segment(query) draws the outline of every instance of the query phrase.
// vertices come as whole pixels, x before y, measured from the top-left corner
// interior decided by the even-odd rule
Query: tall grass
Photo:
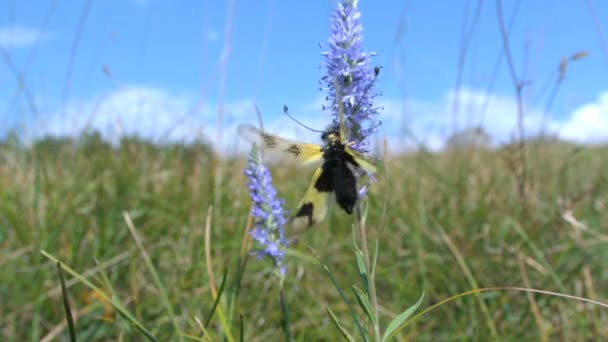
[[[113,296],[158,340],[177,340],[176,325],[183,334],[201,336],[201,329],[194,316],[204,323],[214,304],[207,266],[211,266],[216,288],[227,268],[227,289],[235,283],[249,211],[249,201],[243,173],[244,159],[217,158],[205,144],[159,146],[136,138],[123,138],[117,147],[108,146],[95,132],[74,140],[48,138],[26,147],[12,137],[0,144],[0,335],[5,340],[70,339],[55,264],[39,253],[45,250]],[[520,286],[570,294],[607,302],[608,274],[604,271],[608,257],[608,147],[581,147],[555,141],[528,141],[527,184],[525,207],[518,193],[518,181],[511,171],[517,161],[509,147],[494,150],[463,149],[432,153],[422,151],[387,159],[390,182],[380,172],[379,183],[370,191],[367,232],[379,241],[376,283],[380,316],[385,321],[413,304],[424,290],[423,308],[475,287]],[[510,339],[608,340],[608,311],[597,306],[538,294],[491,291],[456,299],[419,318],[396,336],[402,340],[474,339],[485,340],[494,336]],[[327,222],[298,234],[287,261],[289,273],[284,285],[285,302],[289,309],[293,340],[339,339],[339,335],[325,309],[328,305],[337,317],[349,317],[349,311],[313,254],[319,256],[341,286],[348,289],[359,277],[352,250],[352,218],[334,209]],[[278,288],[265,263],[249,261],[240,281],[240,290],[232,311],[242,320],[245,341],[283,339]],[[119,340],[142,334],[127,319],[103,305],[103,300],[64,272],[78,340]],[[291,206],[297,204],[309,180],[310,170],[279,168],[272,171],[276,186]],[[221,214],[209,221],[210,249],[205,251],[205,226],[214,201],[221,206]],[[213,199],[215,163],[222,163],[221,199]],[[216,314],[207,329],[209,334],[218,337],[223,325]],[[382,227],[378,229],[383,213],[386,192],[389,197]],[[343,320],[346,329],[356,335],[356,327]],[[236,317],[230,324],[235,334],[240,323]],[[226,295],[219,302],[226,312]],[[148,258],[142,258],[141,247],[145,248]],[[137,244],[132,235],[133,228],[139,238]],[[206,251],[214,264],[207,265]]]

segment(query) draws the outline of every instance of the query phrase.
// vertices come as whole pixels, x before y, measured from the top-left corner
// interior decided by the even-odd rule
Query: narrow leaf
[[[371,274],[373,278],[375,276],[375,272],[378,259],[379,243],[378,239],[376,237],[375,241],[375,245],[373,257],[373,260],[371,268]]]
[[[96,286],[82,275],[77,272],[64,264],[61,264],[62,270],[64,270],[72,276],[79,280],[82,283],[89,288],[99,293],[102,298],[112,304],[112,306],[132,324],[143,334],[151,341],[158,341],[152,334],[152,333],[145,328],[138,320],[123,307],[121,303],[113,299]],[[40,249],[41,254],[55,263],[60,262],[57,258],[45,251]]]
[[[243,316],[241,313],[240,318],[240,342],[243,342],[244,340],[244,327]]]
[[[390,338],[399,331],[400,331],[403,325],[407,320],[417,309],[421,304],[423,300],[424,296],[424,291],[417,303],[410,307],[400,314],[395,317],[389,324],[386,330],[382,339],[383,342]]]
[[[357,266],[362,283],[367,293],[368,292],[369,294],[369,284],[368,279],[369,279],[362,252],[358,251],[355,252]]]
[[[70,307],[69,300],[66,288],[62,270],[61,264],[58,260],[56,263],[59,276],[62,293],[64,307],[66,315],[66,319],[68,324],[71,342],[76,342],[76,338],[74,322],[72,314]]]
[[[186,337],[185,338],[197,341],[198,341],[204,342],[208,340],[206,340],[201,337],[196,336],[191,334],[185,334],[185,333],[180,336]]]
[[[214,303],[208,316],[204,324],[206,330],[209,326],[210,321],[214,314],[218,305],[222,294],[225,287],[227,276],[228,271],[229,270],[225,269],[222,279],[221,285],[220,286],[218,290],[217,296],[215,299]]]
[[[285,340],[289,342],[292,341],[291,331],[290,326],[291,322],[290,321],[290,315],[288,307],[286,301],[283,289],[281,289],[280,292],[280,301],[281,309],[283,316],[281,320],[282,326],[285,336]]]
[[[344,293],[331,273],[328,267],[319,260],[320,265],[321,265],[328,275],[334,286],[338,291],[341,297],[348,307],[352,317],[364,341],[368,341],[368,337],[364,330],[360,320],[357,316],[352,305],[345,295]]]
[[[348,332],[340,322],[333,312],[329,307],[330,306],[326,306],[326,308],[333,322],[338,329],[346,340],[353,342],[356,340],[348,333]]]
[[[124,211],[123,216],[128,229],[132,236],[136,245],[139,250],[143,260],[155,284],[160,296],[160,298],[164,305],[179,341],[183,340],[179,321],[174,311],[173,306],[170,300],[166,289],[146,249],[141,238],[136,229],[128,212]]]
[[[357,242],[357,234],[356,227],[353,223],[352,227],[351,232],[353,243],[353,247],[354,245],[355,252],[361,252],[361,250]]]
[[[355,285],[352,286],[352,287],[355,294],[358,302],[361,307],[367,316],[370,320],[372,322],[375,324],[377,321],[373,310],[372,309],[371,303],[370,303],[368,294],[365,293]]]

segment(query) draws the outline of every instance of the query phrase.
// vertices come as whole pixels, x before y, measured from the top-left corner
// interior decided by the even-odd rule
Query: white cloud
[[[31,46],[42,40],[48,38],[48,34],[37,29],[20,26],[11,26],[13,27],[0,28],[0,47],[9,49],[10,48],[22,48]]]
[[[560,136],[570,140],[581,142],[594,143],[604,142],[608,141],[608,91],[601,93],[596,101],[581,106],[575,110],[572,114],[563,124],[560,131]]]
[[[385,109],[382,115],[385,122],[382,129],[397,146],[392,146],[392,151],[410,149],[421,143],[434,150],[442,148],[448,138],[454,131],[481,126],[490,136],[494,144],[502,144],[517,136],[517,102],[513,96],[487,93],[470,89],[463,89],[459,91],[448,91],[438,102],[422,102],[413,100],[393,101],[380,99],[380,104],[384,104]],[[524,104],[524,129],[527,136],[537,136],[541,130],[546,133],[555,134],[561,138],[570,141],[584,143],[608,142],[608,92],[604,92],[595,102],[582,105],[562,119],[551,117],[544,118],[543,112],[537,108]],[[454,101],[457,97],[459,105],[459,115],[455,118],[453,114]]]
[[[531,106],[524,105],[524,124],[526,135],[531,136],[536,135],[542,130],[547,133],[552,133],[565,140],[582,143],[591,143],[608,142],[608,91],[601,94],[594,102],[581,105],[563,118],[549,117],[545,118],[542,111]],[[517,118],[517,104],[513,96],[493,95],[488,96],[488,107],[483,126],[497,142],[503,142],[509,139],[516,132]],[[460,108],[472,108],[472,113],[480,113],[482,101],[486,96],[483,92],[465,90],[462,95],[463,102]],[[476,118],[473,114],[473,121],[465,126],[472,127]]]
[[[379,102],[384,108],[382,115],[383,125],[381,130],[393,141],[392,151],[400,151],[414,149],[422,145],[433,150],[441,149],[450,135],[456,131],[481,125],[487,131],[494,141],[500,143],[508,140],[515,128],[517,111],[516,103],[508,97],[493,94],[487,96],[483,93],[468,89],[462,89],[458,91],[447,91],[439,101],[429,102],[413,100],[395,101],[380,98]],[[529,132],[532,127],[536,130],[541,120],[540,113],[534,110],[527,110],[525,124]],[[455,117],[453,107],[456,97],[459,104],[459,115]]]
[[[237,126],[241,123],[258,124],[254,103],[248,99],[225,104],[221,129],[222,141],[220,145],[215,143],[219,126],[217,122],[219,107],[215,104],[204,102],[198,107],[196,94],[171,93],[164,89],[145,86],[125,86],[94,99],[69,102],[63,109],[49,115],[39,123],[38,128],[30,130],[31,137],[36,137],[47,134],[75,136],[86,128],[98,130],[109,140],[115,142],[121,135],[137,135],[157,141],[192,141],[199,138],[213,143],[216,148],[224,152],[244,152],[249,145],[237,136]],[[385,135],[390,143],[389,150],[394,153],[418,148],[422,144],[433,150],[440,150],[454,130],[453,101],[458,96],[461,116],[456,120],[458,129],[477,127],[480,123],[496,144],[507,142],[516,133],[517,115],[517,105],[513,97],[499,94],[487,95],[483,92],[469,89],[463,89],[457,92],[449,91],[437,102],[428,102],[411,100],[399,101],[380,97],[378,104],[384,107],[381,117],[383,124],[375,140],[380,142]],[[608,141],[608,91],[595,101],[581,106],[563,120],[549,119],[544,122],[542,112],[532,107],[525,108],[525,129],[529,136],[537,135],[543,123],[545,132],[558,133],[561,138],[584,143]],[[265,130],[292,139],[318,143],[318,133],[312,133],[281,113],[263,113]],[[317,129],[324,129],[330,121],[326,113],[322,112],[319,99],[314,99],[311,104],[290,108],[290,113],[308,126]],[[481,114],[486,107],[486,115]]]
[[[209,142],[216,140],[218,127],[217,120],[219,107],[214,104],[203,103],[199,106],[196,105],[197,99],[193,94],[174,94],[160,88],[141,86],[125,86],[94,99],[88,100],[73,101],[30,127],[29,135],[33,138],[48,134],[74,136],[87,129],[97,130],[108,140],[115,143],[122,135],[136,135],[156,141],[182,141],[189,142],[199,138]],[[244,100],[224,104],[222,132],[223,140],[230,141],[234,139],[237,125],[244,117],[255,117],[255,108],[251,100]],[[222,144],[229,148],[229,144]]]

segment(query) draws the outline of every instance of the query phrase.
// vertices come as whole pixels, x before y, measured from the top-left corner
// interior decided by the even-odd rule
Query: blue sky
[[[197,136],[212,141],[221,130],[221,149],[232,145],[238,122],[257,122],[254,105],[260,107],[267,129],[289,137],[316,140],[281,113],[284,103],[304,123],[322,129],[331,119],[321,109],[324,95],[319,89],[321,52],[329,34],[329,20],[336,1],[233,1],[183,1],[140,0],[78,1],[38,1],[35,6],[11,0],[0,2],[0,46],[3,58],[0,67],[0,134],[14,128],[30,139],[45,133],[73,135],[88,126],[99,130],[110,139],[129,132],[156,139],[189,140]],[[404,149],[418,141],[439,149],[452,131],[482,124],[497,143],[506,141],[515,130],[516,105],[513,82],[503,56],[493,83],[493,71],[501,55],[503,41],[499,29],[495,1],[360,1],[366,50],[378,52],[373,63],[384,67],[376,87],[384,95],[377,99],[383,107],[381,136],[388,136],[392,150]],[[509,40],[516,73],[525,80],[524,97],[527,131],[532,135],[542,126],[568,140],[593,143],[608,140],[608,19],[608,2],[595,0],[535,1],[502,1],[505,25],[511,26]],[[547,105],[561,59],[580,51],[590,52],[586,58],[568,63],[564,79],[548,112]],[[31,99],[20,89],[15,71],[22,73]],[[220,102],[224,106],[222,125],[217,121]]]

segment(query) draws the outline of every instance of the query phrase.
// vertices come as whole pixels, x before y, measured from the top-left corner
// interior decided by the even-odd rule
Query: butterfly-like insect
[[[344,211],[351,215],[358,199],[357,178],[363,174],[372,174],[376,172],[376,168],[372,160],[353,150],[350,146],[352,144],[342,139],[345,135],[343,125],[330,126],[321,136],[323,142],[322,146],[314,144],[297,142],[279,137],[262,131],[251,125],[241,124],[238,129],[241,136],[247,140],[257,144],[263,148],[265,154],[272,154],[284,160],[289,159],[300,165],[313,165],[317,167],[313,174],[308,188],[303,197],[293,218],[294,226],[311,226],[323,220],[327,213],[327,209],[330,203],[329,198],[333,193],[337,202]]]

